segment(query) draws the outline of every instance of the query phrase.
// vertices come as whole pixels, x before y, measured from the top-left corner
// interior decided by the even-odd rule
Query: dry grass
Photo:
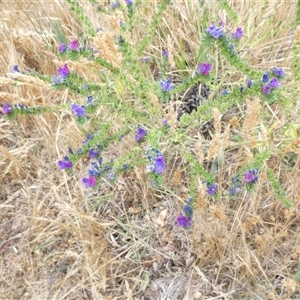
[[[205,187],[199,177],[197,205],[193,229],[188,232],[177,227],[176,218],[188,196],[185,162],[181,149],[162,145],[170,163],[166,177],[165,188],[159,192],[150,187],[145,173],[137,168],[121,178],[114,187],[107,182],[98,193],[84,189],[80,181],[86,168],[82,161],[72,175],[58,171],[56,162],[67,151],[67,146],[78,147],[85,136],[67,112],[32,117],[19,117],[17,122],[10,122],[0,115],[0,299],[108,299],[272,299],[300,299],[300,285],[292,279],[296,271],[300,253],[299,237],[300,161],[298,157],[289,169],[283,162],[283,154],[274,148],[274,157],[270,164],[294,205],[289,210],[275,198],[266,181],[266,174],[262,173],[253,193],[244,193],[238,201],[223,195],[212,203],[206,196]],[[47,8],[43,2],[1,1],[0,6],[1,17],[0,70],[0,100],[11,104],[44,105],[69,103],[73,95],[68,92],[53,91],[50,86],[38,79],[11,73],[12,66],[17,63],[20,69],[30,68],[45,74],[55,75],[58,59],[50,49],[58,43],[52,22],[57,21],[62,27],[68,39],[76,38],[83,30],[68,6],[62,2],[47,2]],[[291,26],[296,3],[274,2],[263,5],[262,1],[251,4],[240,1],[228,1],[238,13],[239,19],[235,25],[244,26],[247,38],[243,40],[244,55],[254,66],[263,70],[273,66],[283,67],[292,83],[290,50],[294,32]],[[222,125],[220,112],[214,111],[215,134],[209,142],[202,137],[190,150],[198,154],[199,160],[208,164],[215,159],[222,163],[222,173],[218,177],[219,185],[225,184],[245,162],[249,161],[257,144],[257,131],[260,135],[261,151],[270,141],[270,125],[283,118],[279,107],[268,107],[273,117],[267,125],[259,115],[259,102],[249,100],[246,111],[230,120],[231,127]],[[177,71],[176,58],[182,45],[186,54],[187,71],[191,72],[199,44],[200,26],[199,20],[202,10],[197,1],[175,1],[164,15],[162,27],[164,38],[157,34],[149,49],[153,55],[159,56],[162,48],[168,49],[174,77]],[[88,2],[85,7],[95,27],[105,28],[109,32],[98,36],[96,44],[102,47],[105,40],[115,52],[110,35],[116,33],[116,17],[96,14]],[[144,22],[131,38],[133,45],[142,38],[143,31],[151,21],[159,1],[153,1],[143,10]],[[212,13],[212,18],[223,18],[229,28],[234,24],[221,9],[217,14],[217,2],[208,1],[205,5]],[[131,140],[125,138],[119,148],[111,147],[107,153],[107,157],[116,157],[125,149],[131,149]],[[231,144],[229,135],[241,135],[250,141],[243,145]],[[286,154],[292,150],[299,154],[299,140],[285,146]],[[84,74],[93,67],[74,63],[71,67]],[[109,59],[117,66],[122,59],[102,49]],[[14,87],[13,76],[17,76],[23,83]],[[173,131],[177,120],[170,115]],[[203,157],[203,147],[208,151],[208,156]],[[159,104],[153,94],[153,102]]]

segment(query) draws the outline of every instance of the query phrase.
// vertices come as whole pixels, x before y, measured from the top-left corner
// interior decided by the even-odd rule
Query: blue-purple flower
[[[9,106],[9,104],[5,102],[5,103],[2,104],[2,112],[3,114],[8,115],[12,112],[12,108],[10,104]]]
[[[141,142],[143,140],[147,133],[147,130],[143,128],[139,125],[138,124],[137,134],[135,136],[135,141],[137,142]]]
[[[89,171],[90,172],[88,172],[90,176],[100,176],[102,175],[102,171],[103,171],[101,167],[102,165],[102,157],[101,159],[100,157],[99,162],[100,163],[94,162],[91,163],[92,167]]]
[[[115,9],[120,6],[120,5],[119,1],[116,1],[110,4],[111,9]]]
[[[244,181],[247,183],[253,183],[257,181],[258,180],[257,171],[258,170],[247,170],[249,171],[244,174]]]
[[[278,77],[284,77],[285,75],[285,73],[282,68],[278,68],[274,67],[272,70],[273,74]]]
[[[209,35],[215,39],[218,39],[224,35],[224,32],[222,27],[216,27],[214,24],[214,22],[211,22],[210,26],[206,29],[206,31]]]
[[[246,80],[246,84],[248,88],[251,88],[253,84],[253,81],[251,79],[247,78]]]
[[[169,55],[168,51],[164,49],[162,52],[163,57],[167,60],[168,60],[169,56]]]
[[[111,181],[115,179],[115,172],[108,172],[107,175],[109,179],[110,181],[111,179]]]
[[[193,202],[193,198],[189,198],[185,206],[184,205],[183,211],[186,217],[190,217],[191,218],[193,214],[193,206],[192,208]]]
[[[87,134],[86,138],[82,141],[82,144],[87,144],[85,143],[89,142],[92,137],[91,134]]]
[[[172,80],[170,79],[165,80],[161,79],[159,84],[161,88],[164,92],[168,92],[172,90],[173,88],[172,84]]]
[[[268,85],[264,85],[263,87],[262,85],[262,92],[265,94],[270,94],[271,91]]]
[[[276,88],[281,86],[280,82],[279,81],[275,76],[274,78],[272,78],[268,84],[268,87],[271,89]]]
[[[212,67],[210,63],[200,63],[198,66],[198,68],[201,74],[207,76],[208,76],[211,70],[211,66]]]
[[[59,166],[61,170],[68,169],[72,168],[73,164],[68,158],[69,157],[65,157],[64,160],[60,161],[58,161],[58,166]]]
[[[157,157],[156,158],[154,162],[153,169],[154,173],[155,172],[158,174],[160,174],[164,172],[166,167],[165,165],[164,156],[162,155]]]
[[[60,44],[57,48],[57,49],[60,54],[66,51],[67,48],[63,42],[62,44]]]
[[[149,63],[151,60],[152,59],[148,56],[144,56],[146,57],[141,57],[140,60],[142,63]]]
[[[233,39],[240,39],[243,35],[243,31],[241,27],[238,27],[234,33],[232,33],[232,35]]]
[[[231,195],[233,195],[239,193],[241,190],[241,182],[238,176],[232,178],[232,185],[229,189],[230,196]]]
[[[68,46],[69,49],[73,51],[77,51],[79,48],[79,44],[78,40],[74,39],[76,40],[71,41]]]
[[[147,165],[146,170],[148,172],[154,172],[159,175],[163,173],[165,171],[166,167],[166,166],[163,154],[158,150],[153,148],[148,150],[147,149],[146,156],[149,162],[149,165]]]
[[[235,189],[237,188],[233,187],[230,187],[229,190],[230,195],[234,195],[235,193]]]
[[[65,82],[65,78],[64,78],[60,76],[53,76],[52,78],[52,82],[55,84],[61,84]]]
[[[207,189],[206,191],[209,195],[213,196],[217,193],[218,189],[218,185],[217,183],[211,184],[208,183],[207,185]]]
[[[229,93],[231,92],[226,89],[223,90],[223,92],[222,90],[220,94],[222,95],[226,95],[231,94]]]
[[[133,5],[133,0],[125,0],[125,1],[128,7],[129,6]]]
[[[180,214],[177,219],[177,225],[180,227],[188,228],[191,227],[191,218],[192,217],[188,216],[189,217],[183,216],[183,214]]]
[[[99,156],[100,152],[100,150],[92,149],[89,151],[89,155],[91,159],[94,159]]]
[[[92,97],[91,95],[87,97],[87,102],[88,104],[92,102],[93,100],[93,95]]]
[[[74,103],[71,106],[71,108],[73,112],[75,115],[75,116],[79,117],[83,117],[87,114],[86,113],[85,107]]]
[[[271,89],[273,89],[277,88],[281,86],[281,84],[277,77],[272,78],[269,82],[269,72],[267,70],[262,77],[262,82],[265,83],[267,83],[268,81],[268,84],[262,86],[262,92],[265,94],[269,94],[271,93]],[[278,76],[283,73],[282,69],[281,69],[273,68],[273,69],[273,73]],[[275,69],[275,72],[274,70]]]
[[[269,81],[269,72],[267,71],[263,74],[262,81],[261,79],[262,83],[265,83]]]
[[[13,73],[20,73],[19,68],[18,70],[18,65],[14,65],[13,67],[13,71],[12,69]]]
[[[97,183],[97,178],[94,176],[90,176],[86,178],[81,179],[83,180],[82,181],[87,189],[89,187],[94,187]]]
[[[67,64],[64,64],[64,66],[59,68],[57,69],[59,70],[57,70],[60,77],[64,78],[68,77],[68,76],[70,72],[70,71]]]

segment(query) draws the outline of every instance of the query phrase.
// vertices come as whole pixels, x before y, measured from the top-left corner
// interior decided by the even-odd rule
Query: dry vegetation
[[[199,195],[192,230],[177,228],[176,219],[188,196],[184,154],[179,146],[171,149],[166,142],[161,148],[170,158],[165,178],[165,185],[159,192],[150,186],[142,169],[137,169],[120,178],[114,187],[108,181],[99,192],[85,189],[80,181],[88,167],[81,161],[72,174],[58,171],[57,160],[63,156],[69,146],[76,148],[84,138],[83,132],[67,112],[31,117],[18,117],[17,121],[11,122],[0,116],[0,299],[106,299],[272,299],[300,299],[300,286],[293,278],[296,272],[300,253],[299,234],[300,177],[299,140],[286,145],[286,152],[294,151],[297,155],[291,166],[284,163],[285,152],[277,152],[269,163],[293,204],[289,209],[276,199],[266,182],[266,174],[262,173],[253,193],[244,192],[237,201],[224,196],[214,201],[209,200],[199,177]],[[19,103],[44,106],[54,104],[69,103],[73,96],[67,91],[55,91],[43,81],[23,75],[22,85],[15,86],[10,78],[13,65],[18,64],[20,69],[30,68],[42,73],[54,75],[58,64],[54,49],[58,43],[53,25],[55,21],[61,25],[68,40],[78,37],[83,29],[64,1],[33,2],[25,1],[0,1],[1,22],[0,67],[0,102]],[[247,38],[242,40],[243,55],[254,67],[264,70],[275,65],[284,68],[287,74],[286,84],[293,84],[291,65],[292,49],[295,31],[291,26],[295,12],[295,2],[248,3],[240,1],[228,1],[240,16],[235,25],[243,26]],[[228,128],[223,131],[218,111],[214,111],[215,133],[211,140],[202,139],[190,150],[199,153],[199,161],[204,160],[201,148],[207,147],[209,156],[220,158],[220,144],[227,148],[219,184],[224,184],[251,157],[257,142],[257,132],[266,144],[270,139],[270,126],[274,124],[274,130],[287,123],[279,106],[264,106],[265,111],[272,116],[267,124],[259,117],[260,103],[258,99],[249,103],[243,113],[230,120],[235,130]],[[162,48],[168,48],[175,78],[177,73],[176,56],[183,44],[188,65],[195,57],[199,43],[201,7],[197,1],[173,1],[173,5],[165,12],[161,26],[164,38],[157,34],[149,50],[154,55],[159,55]],[[90,3],[82,3],[93,25],[116,33],[116,17],[97,13]],[[123,150],[132,147],[132,136],[125,139],[117,148],[112,145],[106,153],[110,157],[117,157]],[[216,3],[207,0],[206,9],[212,10],[212,18],[222,18],[228,26],[233,23],[223,10],[216,13]],[[157,9],[157,1],[152,1],[142,12],[147,24]],[[250,143],[238,146],[230,142],[229,136],[234,134],[245,136]],[[90,71],[89,66],[74,63],[70,66],[82,75]],[[109,33],[94,43],[99,46],[111,42]],[[121,62],[121,57],[111,57],[103,48],[103,54],[117,65]],[[133,37],[133,44],[142,37],[143,27],[143,23]],[[231,80],[240,75],[232,73]],[[274,145],[282,146],[279,139]]]

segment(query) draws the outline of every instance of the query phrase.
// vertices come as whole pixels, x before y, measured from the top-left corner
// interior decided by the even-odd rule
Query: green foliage
[[[296,12],[295,17],[296,24],[300,24],[300,1],[298,0],[297,3],[297,8]]]
[[[56,20],[55,22],[54,20],[54,27],[59,44],[63,43],[64,44],[66,45],[67,44],[67,40],[65,35],[61,27]]]
[[[189,185],[190,183],[189,189],[189,193],[192,198],[195,199],[197,198],[198,190],[198,181],[199,177],[204,179],[204,181],[210,184],[212,184],[215,182],[214,177],[211,173],[206,170],[204,166],[198,163],[195,157],[191,154],[189,149],[185,148],[184,147],[185,152],[184,155],[188,163]]]
[[[170,2],[170,0],[162,0],[159,7],[158,12],[155,17],[152,21],[151,25],[149,27],[150,30],[140,42],[137,48],[137,55],[140,56],[145,49],[149,44],[153,36],[156,31],[157,26],[158,26],[161,19],[165,10],[166,10]]]
[[[86,28],[89,35],[93,37],[95,34],[95,30],[93,26],[88,17],[89,16],[86,16],[79,4],[76,0],[66,0],[70,5],[71,9],[76,15],[77,17],[82,23]]]
[[[93,61],[94,75],[87,79],[73,72],[58,84],[53,83],[50,76],[34,73],[30,75],[52,84],[53,88],[59,90],[67,88],[72,94],[72,101],[86,109],[87,115],[74,117],[84,133],[88,133],[90,127],[94,130],[93,136],[76,151],[68,156],[73,165],[88,155],[90,150],[101,146],[101,152],[108,151],[110,146],[117,147],[122,141],[121,136],[131,137],[133,146],[122,151],[114,161],[103,162],[102,169],[110,169],[115,175],[111,182],[118,176],[134,167],[139,168],[147,168],[147,151],[172,151],[174,146],[180,148],[188,177],[188,188],[191,198],[197,199],[200,179],[210,186],[217,182],[222,183],[222,171],[226,162],[226,149],[223,149],[217,160],[200,164],[191,148],[198,139],[189,133],[197,131],[203,123],[212,119],[213,109],[218,109],[222,114],[234,106],[241,106],[247,98],[257,96],[269,105],[275,103],[279,105],[288,101],[287,97],[280,92],[274,91],[269,95],[262,94],[262,71],[256,69],[239,55],[238,44],[227,33],[216,39],[205,32],[209,16],[208,12],[204,11],[203,32],[191,76],[186,70],[188,67],[183,45],[180,45],[179,53],[175,54],[176,66],[180,71],[185,71],[184,80],[169,91],[164,91],[159,84],[159,79],[168,77],[168,62],[161,63],[160,55],[153,55],[153,65],[140,62],[143,54],[152,55],[151,43],[155,33],[159,32],[162,19],[170,3],[170,0],[161,0],[157,12],[146,32],[137,44],[132,44],[126,37],[133,37],[141,21],[138,11],[143,8],[143,1],[136,1],[134,5],[127,5],[126,20],[120,27],[121,36],[113,36],[123,59],[120,66],[102,57],[94,57],[94,50],[87,48],[74,51],[67,50],[60,55],[61,60],[69,60],[83,63],[88,59]],[[212,95],[209,99],[190,114],[184,114],[178,122],[178,127],[173,126],[172,130],[161,124],[165,114],[165,106],[171,97],[176,97],[198,83],[211,87]],[[241,179],[247,171],[267,169],[267,177],[276,197],[288,207],[292,206],[271,169],[266,166],[272,155],[271,145],[263,151],[254,150],[254,159],[239,167],[237,176]],[[226,74],[218,65],[208,74],[201,74],[198,69],[198,63],[216,60],[220,66],[227,65],[235,68],[238,73],[253,80],[250,88],[237,82],[226,96],[218,90],[223,87],[223,79],[219,81],[221,75],[226,79]],[[40,108],[14,109],[7,117],[12,118],[20,114],[36,114],[53,112],[71,108],[70,104]],[[66,0],[78,18],[87,30],[88,38],[95,36],[95,29],[77,1]],[[237,14],[226,1],[222,0],[219,5],[235,23],[238,19]],[[150,182],[162,186],[166,175],[149,171]],[[300,79],[300,73],[297,68],[299,64],[299,47],[295,44],[293,66],[296,79]],[[142,125],[148,134],[138,143],[134,139],[138,125]],[[66,38],[59,24],[54,24],[59,43],[67,44]],[[159,67],[159,76],[152,76],[152,70]],[[248,191],[252,191],[254,183],[245,185]],[[84,104],[87,96],[92,96],[92,102]],[[101,13],[113,13],[105,8],[100,8]],[[225,186],[219,186],[220,194],[224,193]],[[103,172],[98,176],[99,180],[108,173]],[[241,145],[244,141],[242,137],[238,137],[238,141]],[[157,104],[150,96],[157,96]]]
[[[225,10],[230,19],[234,21],[236,23],[238,19],[238,15],[237,14],[227,1],[228,0],[221,0],[219,3],[220,8]]]
[[[268,168],[267,171],[268,179],[271,186],[274,192],[277,199],[284,203],[287,208],[291,208],[293,205],[289,199],[287,197],[285,193],[281,187],[280,184],[276,178],[274,173],[272,169]]]
[[[297,267],[297,271],[294,277],[294,280],[298,282],[300,282],[300,262],[299,262]]]

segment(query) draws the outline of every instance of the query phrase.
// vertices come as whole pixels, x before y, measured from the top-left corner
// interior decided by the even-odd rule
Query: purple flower
[[[183,211],[185,215],[191,217],[193,214],[193,208],[189,205],[188,204],[184,206]]]
[[[72,168],[73,165],[72,162],[67,159],[67,157],[62,161],[58,161],[58,164],[61,170],[68,169]]]
[[[13,67],[13,71],[12,69],[13,73],[19,72],[17,73],[21,73],[20,72],[18,68],[18,65],[14,65]]]
[[[163,173],[166,167],[165,165],[164,156],[159,156],[155,159],[154,164],[154,166],[153,171],[157,173],[158,174],[159,174]]]
[[[207,76],[209,75],[211,68],[211,64],[209,63],[200,63],[198,66],[198,68],[201,74]]]
[[[247,78],[246,80],[246,84],[248,88],[251,88],[252,84],[253,86],[253,81],[251,79]]]
[[[5,102],[4,104],[3,102],[2,108],[2,112],[3,114],[8,115],[12,112],[12,108],[10,104],[9,106],[9,104]]]
[[[164,49],[162,52],[163,57],[167,60],[169,56],[169,55],[168,51]]]
[[[139,125],[138,126],[137,134],[135,136],[135,141],[138,142],[142,141],[146,135],[147,134],[147,130],[143,128]]]
[[[74,39],[76,40],[71,41],[68,46],[68,48],[72,50],[73,51],[77,51],[79,48],[79,44],[78,40]]]
[[[272,70],[273,74],[278,77],[284,77],[285,75],[285,73],[282,68],[278,68],[274,67]]]
[[[151,58],[147,56],[145,57],[140,58],[140,60],[142,63],[146,63],[150,62]]]
[[[92,149],[89,151],[89,155],[91,159],[93,159],[97,157],[100,153],[100,151],[98,150]]]
[[[93,137],[89,134],[88,133],[86,137],[82,142],[82,144],[85,144]]]
[[[70,71],[67,64],[66,64],[62,67],[58,68],[58,70],[57,70],[60,77],[64,78],[68,77],[68,76],[70,72]]]
[[[207,184],[207,188],[206,192],[210,195],[213,196],[217,193],[218,189],[218,184],[216,183],[212,184],[211,186],[211,184]]]
[[[263,74],[262,81],[261,79],[262,83],[264,83],[268,82],[269,78],[269,72],[267,71]]]
[[[18,104],[16,105],[15,106],[15,107],[21,110],[24,110],[29,107],[25,106],[27,105],[22,104]]]
[[[75,116],[80,117],[84,117],[86,115],[86,111],[84,107],[85,106],[81,106],[77,104],[73,103],[71,107],[72,110],[75,115]]]
[[[63,43],[59,45],[57,49],[59,53],[61,53],[65,52],[67,48],[66,47],[64,43]]]
[[[230,93],[229,91],[225,89],[226,90],[221,91],[221,95],[226,95]]]
[[[92,97],[91,95],[87,97],[87,103],[91,103],[93,100],[93,95]]]
[[[191,217],[187,217],[182,215],[183,214],[180,214],[177,219],[177,225],[180,227],[188,228],[191,227]]]
[[[107,175],[108,177],[111,181],[114,180],[115,176],[115,172],[108,172]]]
[[[230,187],[229,190],[230,195],[234,195],[235,193],[236,188],[234,187]]]
[[[222,20],[219,21],[219,26],[223,27],[225,24],[226,23]]]
[[[217,27],[213,24],[215,23],[213,21],[210,26],[206,29],[206,32],[212,37],[216,39],[217,39],[223,36],[224,35],[223,28],[221,27]]]
[[[99,166],[95,163],[93,164],[92,162],[92,167],[89,171],[89,175],[92,176],[101,176],[102,174],[102,170],[101,172],[100,166]]]
[[[115,1],[117,2],[111,3],[111,6],[110,4],[111,9],[115,9],[120,6],[120,5],[119,1]]]
[[[128,7],[129,6],[133,5],[133,0],[125,0],[125,1]]]
[[[263,87],[262,85],[262,92],[265,94],[270,94],[270,89],[268,85],[264,85]]]
[[[148,173],[153,171],[154,170],[154,166],[152,165],[148,165],[150,166],[146,166],[146,172]]]
[[[268,86],[270,89],[280,87],[281,85],[279,81],[275,76],[274,78],[272,78],[268,84]]]
[[[159,84],[161,88],[164,92],[168,92],[172,90],[173,88],[171,79],[169,79],[165,80],[161,79]]]
[[[236,32],[232,33],[233,40],[234,39],[239,39],[243,36],[243,32],[242,28],[238,27],[236,30]]]
[[[232,195],[239,193],[241,190],[241,188],[236,186],[233,186],[229,188],[229,191],[230,195],[234,196]]]
[[[53,83],[56,84],[61,84],[65,82],[65,78],[64,78],[60,76],[53,76],[52,79]]]
[[[82,181],[87,189],[89,187],[94,187],[97,183],[97,178],[94,176],[90,176],[86,178],[81,179],[83,180]]]
[[[151,186],[154,187],[158,186],[157,185],[157,181],[156,180],[152,180],[151,182]]]
[[[244,180],[247,184],[248,183],[256,182],[258,179],[257,174],[256,176],[257,170],[249,170],[248,172],[244,174]]]

